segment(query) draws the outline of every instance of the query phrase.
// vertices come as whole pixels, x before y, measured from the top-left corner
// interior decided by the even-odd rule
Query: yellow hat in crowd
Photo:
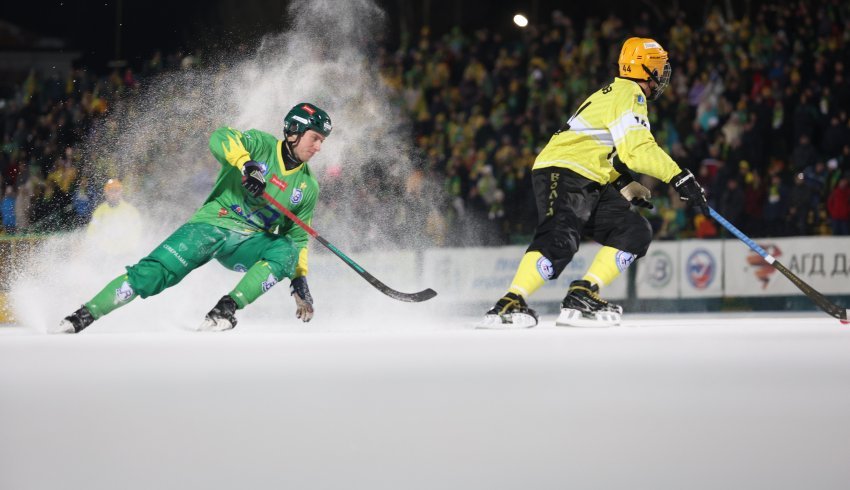
[[[104,191],[106,192],[114,190],[121,190],[123,187],[119,179],[109,179],[106,183],[104,187]]]

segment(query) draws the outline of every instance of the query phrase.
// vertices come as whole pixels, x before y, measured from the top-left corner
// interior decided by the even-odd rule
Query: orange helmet
[[[628,79],[644,81],[652,80],[656,84],[652,89],[651,97],[655,101],[668,85],[671,73],[667,52],[654,39],[633,37],[624,42],[618,61],[619,76]]]
[[[106,183],[104,187],[104,191],[108,192],[114,190],[121,190],[123,187],[121,183],[118,179],[109,179]]]

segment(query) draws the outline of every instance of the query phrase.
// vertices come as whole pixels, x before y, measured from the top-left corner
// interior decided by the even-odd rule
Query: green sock
[[[95,319],[97,319],[130,302],[138,296],[128,281],[128,274],[122,274],[110,282],[85,305]]]
[[[229,294],[236,302],[240,310],[241,309],[253,302],[278,282],[268,262],[266,261],[257,261],[246,273],[241,280]]]

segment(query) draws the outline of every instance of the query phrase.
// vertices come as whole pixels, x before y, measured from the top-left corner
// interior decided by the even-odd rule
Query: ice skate
[[[225,295],[206,316],[204,322],[196,329],[199,331],[223,331],[231,329],[235,327],[237,323],[235,312],[237,308],[237,304],[229,295]]]
[[[556,326],[589,327],[607,327],[619,325],[621,320],[622,307],[608,302],[598,295],[598,286],[584,280],[572,281],[568,293],[561,304],[561,312],[556,322]]]
[[[508,293],[498,301],[495,306],[488,311],[483,318],[476,326],[476,328],[495,329],[528,328],[534,327],[538,321],[538,315],[534,310],[530,309],[522,297],[513,293]]]
[[[69,333],[71,334],[80,332],[94,322],[94,319],[89,310],[84,306],[83,306],[70,315],[64,318],[59,324],[54,327],[48,327],[48,333],[52,333],[56,334],[63,333]]]

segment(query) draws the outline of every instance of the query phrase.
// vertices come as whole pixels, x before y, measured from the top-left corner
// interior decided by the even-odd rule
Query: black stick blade
[[[393,290],[389,288],[383,289],[379,288],[383,293],[392,298],[400,301],[409,302],[421,302],[426,301],[436,296],[437,294],[434,290],[429,288],[420,292],[409,294]]]

